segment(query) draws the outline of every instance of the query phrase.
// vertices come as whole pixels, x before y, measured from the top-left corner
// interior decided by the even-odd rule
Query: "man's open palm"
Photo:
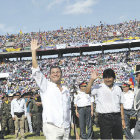
[[[36,51],[40,46],[39,44],[38,46],[38,41],[36,39],[32,39],[31,42],[31,51]]]

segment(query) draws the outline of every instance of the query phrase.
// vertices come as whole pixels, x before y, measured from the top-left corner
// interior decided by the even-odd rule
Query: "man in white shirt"
[[[15,127],[15,135],[17,139],[18,137],[18,132],[20,128],[20,130],[21,138],[24,139],[24,124],[26,116],[26,110],[27,112],[26,108],[26,104],[24,99],[22,98],[21,97],[20,92],[17,92],[14,96],[16,97],[12,100],[11,105],[11,114],[14,121]]]
[[[116,78],[115,73],[111,68],[104,70],[103,75],[103,83],[98,85],[94,87],[91,94],[95,96],[96,110],[96,111],[98,114],[98,120],[100,129],[100,133],[101,139],[123,139],[122,125],[124,129],[125,127],[125,125],[123,107],[124,99],[123,94],[120,87],[114,84],[115,78]],[[93,84],[93,83],[97,78],[97,73],[94,71],[92,71],[90,80],[87,87],[86,92],[86,93],[90,93],[91,91],[91,87]]]
[[[134,101],[134,95],[133,91],[130,90],[130,85],[127,83],[123,83],[122,86],[123,91],[124,95],[124,99],[125,99],[123,106],[124,106],[124,115],[126,127],[127,130],[125,132],[124,130],[126,138],[129,139],[133,139],[133,137],[130,130],[130,118],[132,115],[132,109]]]
[[[80,88],[77,92],[77,93],[74,103],[75,103],[76,111],[75,109],[76,115],[79,119],[80,131],[80,135],[81,139],[92,139],[93,134],[92,121],[91,117],[93,116],[93,104],[94,100],[92,100],[92,98],[88,95],[90,94],[86,94],[85,91],[87,84],[84,80],[81,84],[80,82],[79,88]],[[87,134],[86,131],[86,125],[87,127]]]
[[[60,67],[56,66],[50,68],[50,80],[47,80],[46,78],[39,69],[36,57],[36,52],[39,47],[38,42],[38,41],[33,39],[31,42],[32,62],[32,75],[40,89],[40,94],[42,102],[43,110],[43,115],[42,113],[43,119],[43,129],[44,135],[45,135],[47,140],[63,139],[67,140],[69,138],[70,126],[70,95],[69,90],[65,87],[61,85],[61,82],[62,72]]]

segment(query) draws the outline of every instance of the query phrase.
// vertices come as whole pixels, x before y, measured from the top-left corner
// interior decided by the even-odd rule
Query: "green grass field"
[[[25,135],[25,139],[30,139],[41,140],[45,140],[45,135],[44,137],[42,132],[41,135],[42,136],[34,136],[34,134],[26,133]],[[95,126],[93,126],[94,135],[94,139],[100,139],[99,130],[100,129]],[[13,135],[8,135],[3,138],[7,139],[15,139],[15,136]],[[71,135],[71,139],[75,139],[74,131],[72,128]],[[78,127],[77,130],[78,134],[80,134],[80,130]],[[125,136],[124,135],[124,140],[125,140]]]
[[[45,139],[45,135],[44,137],[42,132],[41,135],[42,136],[34,136],[34,134],[26,133],[25,135],[25,139],[37,139],[35,140],[43,139],[41,140]],[[93,127],[94,132],[95,136],[95,139],[99,139],[99,128],[98,128],[94,126]],[[3,138],[7,139],[15,139],[15,136],[13,135],[8,135]],[[71,133],[72,139],[75,139],[74,130],[72,129]],[[77,130],[78,134],[80,134],[80,130],[78,127]]]

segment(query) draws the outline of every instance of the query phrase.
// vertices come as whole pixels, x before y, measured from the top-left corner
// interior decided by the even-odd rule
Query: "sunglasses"
[[[79,86],[82,87],[87,87],[85,86]]]

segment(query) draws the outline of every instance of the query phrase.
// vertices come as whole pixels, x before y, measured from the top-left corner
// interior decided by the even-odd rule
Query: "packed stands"
[[[89,78],[91,69],[97,69],[97,70],[99,74],[99,79],[95,82],[98,83],[102,83],[101,79],[103,70],[107,68],[112,68],[115,70],[117,79],[116,78],[116,82],[119,84],[123,82],[123,81],[127,81],[129,80],[131,76],[131,72],[132,72],[136,64],[140,64],[140,51],[136,50],[138,51],[131,51],[128,59],[127,52],[106,53],[103,55],[102,53],[89,55],[77,56],[70,56],[59,58],[46,58],[38,61],[41,68],[41,70],[48,79],[49,71],[49,69],[51,65],[58,65],[62,68],[63,74],[62,83],[66,84],[67,86],[71,88],[73,84],[78,85],[81,81],[90,79]],[[33,88],[37,88],[35,81],[33,81],[31,74],[31,69],[32,65],[31,60],[23,60],[21,61],[6,61],[1,63],[0,68],[0,72],[3,73],[9,73],[9,77],[8,80],[1,81],[1,94],[8,91],[8,95],[10,93],[14,93],[19,90],[23,93]]]
[[[140,38],[140,21],[134,20],[130,20],[129,22],[125,22],[112,25],[104,24],[102,23],[98,26],[93,25],[89,27],[79,27],[75,28],[63,29],[63,27],[60,28],[62,29],[51,31],[46,31],[42,32],[40,31],[38,32],[24,33],[21,31],[17,34],[11,34],[1,35],[0,38],[0,52],[12,52],[19,51],[30,50],[30,42],[32,38],[36,38],[40,41],[39,42],[41,45],[40,49],[43,50],[52,50],[64,48],[72,48],[85,46],[89,47],[90,45],[89,44],[107,43],[114,42],[132,40],[139,40]]]

